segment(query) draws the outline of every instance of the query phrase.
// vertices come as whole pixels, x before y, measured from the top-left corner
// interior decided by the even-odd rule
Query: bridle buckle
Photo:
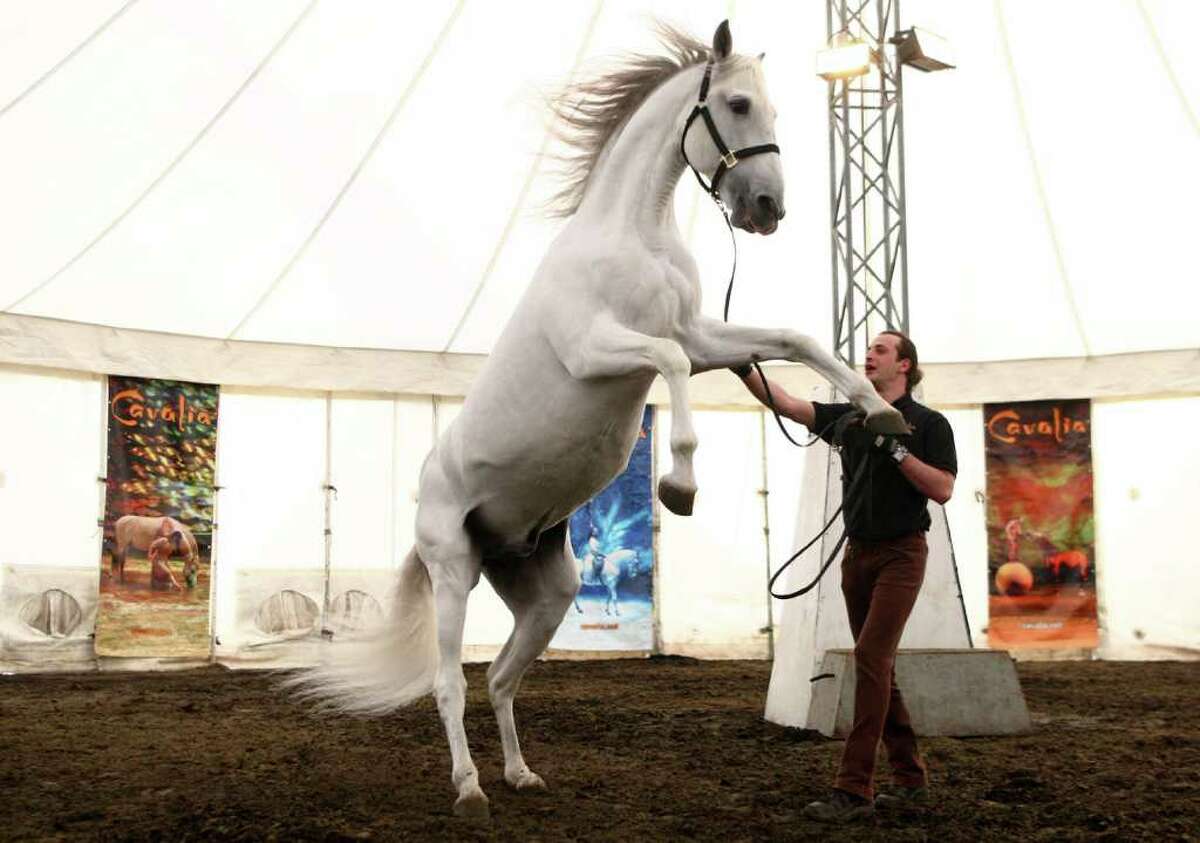
[[[735,167],[740,162],[739,153],[744,158],[767,152],[779,153],[779,147],[773,143],[748,146],[740,150],[730,150],[724,142],[706,103],[709,84],[713,67],[713,59],[710,57],[706,66],[697,103],[686,120],[679,144],[680,155],[696,177],[698,183],[703,190],[715,199],[728,220],[728,212],[720,198],[718,187],[725,173]],[[701,174],[689,160],[686,147],[688,133],[697,117],[702,117],[710,138],[719,154],[720,163],[713,177],[712,183],[707,183]]]

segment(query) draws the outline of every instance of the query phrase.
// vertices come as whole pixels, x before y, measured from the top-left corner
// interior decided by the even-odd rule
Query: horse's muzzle
[[[748,206],[743,200],[739,200],[734,218],[734,224],[746,231],[767,235],[771,234],[777,229],[779,221],[785,216],[785,212],[775,198],[767,194],[759,194],[755,199],[753,205]]]
[[[756,197],[754,210],[752,214],[752,221],[756,230],[763,235],[773,233],[785,215],[785,211],[772,195],[761,194]]]

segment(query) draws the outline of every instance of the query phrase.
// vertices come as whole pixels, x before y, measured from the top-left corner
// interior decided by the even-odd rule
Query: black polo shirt
[[[841,448],[844,515],[847,536],[863,541],[882,541],[930,529],[931,519],[927,508],[928,498],[916,489],[901,472],[899,466],[891,457],[877,449],[850,444]],[[943,415],[917,402],[906,394],[892,403],[913,429],[912,433],[897,437],[913,455],[926,464],[957,474],[956,453],[951,425]],[[813,430],[832,445],[837,420],[847,413],[858,412],[850,403],[827,404],[813,402],[815,417]],[[871,460],[859,485],[861,500],[845,500],[848,487],[863,459]]]

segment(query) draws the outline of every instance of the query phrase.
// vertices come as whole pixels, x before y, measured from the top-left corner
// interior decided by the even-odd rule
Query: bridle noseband
[[[708,92],[715,61],[710,57],[707,61],[699,93],[698,101],[687,120],[680,140],[680,150],[685,162],[695,175],[702,189],[707,193],[724,209],[724,204],[718,192],[720,183],[725,173],[734,167],[743,159],[759,154],[772,152],[779,154],[780,150],[777,144],[771,143],[750,146],[732,152],[723,140],[709,110],[707,103]],[[686,139],[691,126],[697,116],[702,117],[707,127],[710,137],[716,146],[721,159],[710,184],[706,183],[703,177],[687,156],[686,147]]]

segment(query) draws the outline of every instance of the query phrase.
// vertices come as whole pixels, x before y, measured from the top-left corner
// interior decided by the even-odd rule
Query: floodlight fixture
[[[953,69],[955,65],[951,63],[954,59],[953,50],[948,40],[927,30],[914,27],[901,31],[888,41],[895,45],[897,59],[901,64],[913,67],[925,72]]]
[[[844,30],[835,34],[830,40],[826,49],[818,51],[816,58],[816,74],[827,81],[844,80],[859,77],[868,74],[872,59],[871,46],[866,42],[853,36],[848,31]]]

